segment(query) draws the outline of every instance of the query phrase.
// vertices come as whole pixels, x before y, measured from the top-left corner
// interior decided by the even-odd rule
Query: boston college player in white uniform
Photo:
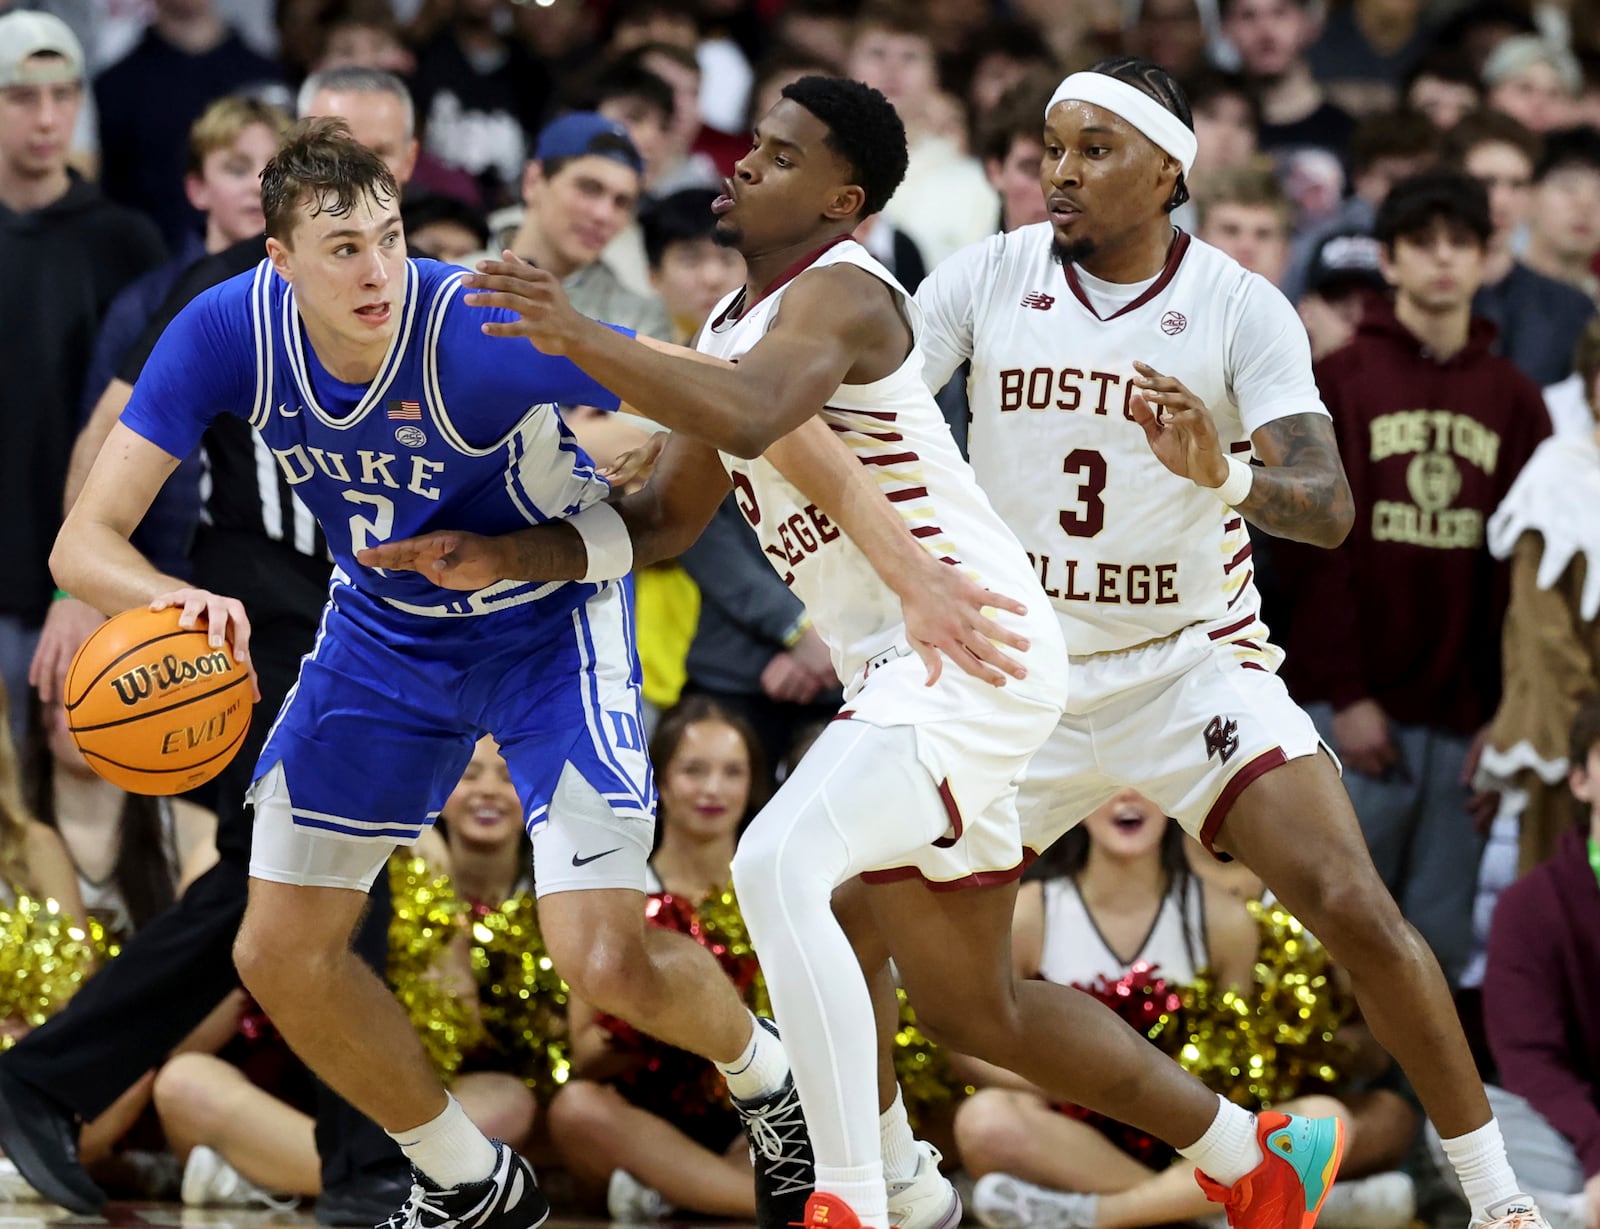
[[[1186,102],[1166,72],[1147,62],[1123,57],[1065,79],[1045,114],[1042,183],[1052,221],[997,236],[951,257],[920,286],[928,382],[937,390],[970,358],[970,460],[997,510],[1022,540],[1059,615],[1072,658],[1072,690],[1064,720],[1031,764],[1020,804],[1025,844],[1039,850],[1126,785],[1146,793],[1207,845],[1240,858],[1323,940],[1351,977],[1369,1025],[1411,1079],[1463,1182],[1477,1224],[1539,1217],[1515,1181],[1439,968],[1377,877],[1334,764],[1274,673],[1281,658],[1260,621],[1245,520],[1269,533],[1331,547],[1348,532],[1353,510],[1329,420],[1312,378],[1308,342],[1293,309],[1276,289],[1214,248],[1172,228],[1166,214],[1183,201],[1196,144]]]
[[[803,599],[848,686],[845,709],[745,834],[733,870],[770,988],[815,1151],[816,1187],[798,1220],[815,1229],[955,1224],[960,1204],[910,1134],[898,1097],[877,1113],[872,1006],[865,981],[829,905],[834,888],[857,874],[877,884],[861,893],[925,1024],[958,1048],[1012,1069],[1063,1098],[1118,1116],[1171,1143],[1235,1193],[1237,1229],[1309,1229],[1336,1168],[1341,1136],[1336,1121],[1252,1115],[1215,1097],[1094,999],[1063,987],[1014,981],[1009,940],[1016,881],[1023,866],[1014,784],[1032,753],[1059,723],[1069,683],[1064,639],[1025,554],[960,461],[922,377],[918,312],[889,273],[848,237],[896,188],[905,169],[904,129],[883,96],[858,83],[806,77],[764,118],[720,205],[719,234],[747,256],[748,285],[720,306],[698,345],[737,366],[658,351],[578,318],[549,274],[499,262],[468,283],[491,292],[471,300],[516,310],[522,323],[502,329],[569,357],[675,432],[645,489],[620,501],[621,541],[586,540],[554,524],[491,541],[455,533],[372,549],[362,562],[422,569],[438,583],[470,589],[502,577],[577,577],[622,549],[640,563],[679,552],[702,528],[731,484],[774,565]],[[945,588],[960,568],[1013,601],[989,595],[1027,670],[998,689],[951,670],[927,685],[908,630],[924,588]],[[795,1124],[774,1122],[776,1150]]]

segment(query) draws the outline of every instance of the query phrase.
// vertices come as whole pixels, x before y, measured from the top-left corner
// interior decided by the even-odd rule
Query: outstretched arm
[[[875,277],[850,267],[830,267],[803,274],[784,294],[781,323],[739,359],[737,366],[707,363],[677,348],[626,337],[573,311],[557,279],[545,271],[514,261],[489,261],[464,279],[468,305],[503,308],[518,314],[516,321],[484,323],[486,334],[526,338],[544,352],[564,355],[627,403],[648,409],[650,418],[736,456],[752,459],[819,411],[870,349],[884,344],[888,290]],[[894,327],[904,330],[895,312]]]
[[[1301,413],[1272,421],[1257,429],[1251,439],[1264,465],[1252,467],[1247,495],[1235,505],[1248,521],[1274,535],[1329,548],[1341,544],[1354,522],[1353,499],[1340,458],[1331,419],[1321,414]],[[1136,422],[1143,428],[1153,452],[1169,470],[1208,489],[1218,489],[1231,479],[1232,467],[1206,404],[1179,381],[1142,363],[1134,363],[1139,373],[1129,407]]]
[[[1023,679],[1026,668],[996,647],[996,641],[1025,652],[1029,642],[990,619],[985,608],[1004,609],[1020,615],[1027,609],[1018,601],[984,588],[956,568],[936,560],[910,532],[908,526],[867,471],[821,419],[813,418],[769,448],[765,458],[852,539],[887,586],[900,598],[910,640],[927,667],[930,686],[942,671],[941,648],[961,669],[993,685],[1004,684],[999,671]]]
[[[494,538],[462,531],[443,531],[375,545],[357,553],[358,562],[367,567],[416,571],[440,587],[471,592],[505,579],[552,581],[582,580],[589,568],[588,550],[580,533],[567,521],[557,520]],[[666,443],[647,484],[613,503],[631,539],[635,568],[675,557],[698,538],[731,485],[715,449],[675,434]]]
[[[957,569],[938,562],[920,545],[865,471],[822,421],[813,418],[772,448],[769,460],[858,545],[901,602],[911,643],[927,665],[929,684],[939,678],[942,651],[962,670],[996,686],[1003,683],[1002,672],[1022,679],[1027,670],[996,645],[1026,650],[1028,641],[988,618],[989,608],[1024,613],[1021,603],[982,587]],[[417,571],[441,587],[472,591],[505,579],[580,580],[588,571],[588,553],[582,536],[568,523],[558,521],[494,538],[450,530],[372,546],[356,556],[364,566]],[[629,534],[635,567],[678,556],[699,537],[730,485],[716,451],[675,434],[665,446],[647,485],[614,504]]]

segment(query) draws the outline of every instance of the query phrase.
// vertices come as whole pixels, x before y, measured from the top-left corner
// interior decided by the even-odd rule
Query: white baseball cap
[[[0,88],[22,85],[54,84],[82,80],[85,58],[79,40],[64,22],[52,14],[19,9],[0,17]],[[32,58],[46,53],[60,59],[36,60]]]

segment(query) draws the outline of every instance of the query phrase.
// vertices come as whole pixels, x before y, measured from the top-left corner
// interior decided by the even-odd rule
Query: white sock
[[[1522,1194],[1508,1161],[1498,1121],[1492,1117],[1485,1125],[1462,1136],[1441,1141],[1445,1152],[1455,1171],[1471,1208],[1473,1223],[1492,1219],[1489,1209]]]
[[[887,1199],[883,1166],[879,1161],[850,1168],[829,1168],[818,1164],[815,1175],[815,1189],[817,1193],[832,1195],[845,1202],[856,1215],[864,1229],[888,1229]]]
[[[790,1072],[789,1062],[780,1041],[751,1014],[752,1037],[741,1055],[731,1064],[715,1064],[727,1081],[730,1094],[741,1102],[758,1101],[779,1092]]]
[[[901,1093],[897,1085],[893,1104],[880,1114],[879,1125],[885,1179],[889,1181],[909,1179],[915,1175],[920,1164],[922,1153],[910,1128]]]
[[[497,1156],[494,1146],[472,1122],[454,1097],[447,1094],[447,1106],[437,1117],[411,1130],[390,1134],[413,1165],[438,1187],[447,1189],[468,1183],[483,1181],[494,1172]]]
[[[1230,1187],[1257,1167],[1264,1158],[1256,1136],[1256,1123],[1254,1115],[1218,1095],[1218,1113],[1204,1134],[1194,1144],[1176,1150],[1212,1180]]]

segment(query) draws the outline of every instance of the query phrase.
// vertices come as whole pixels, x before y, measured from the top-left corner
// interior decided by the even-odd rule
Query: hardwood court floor
[[[79,1217],[51,1204],[0,1200],[0,1229],[160,1229],[318,1229],[308,1209],[283,1212],[243,1208],[186,1208],[178,1204],[156,1203],[110,1203],[102,1216]],[[608,1222],[591,1219],[552,1216],[543,1229],[602,1229]],[[711,1223],[684,1222],[662,1222],[673,1229],[712,1229]],[[734,1222],[716,1221],[715,1229],[752,1229]]]

